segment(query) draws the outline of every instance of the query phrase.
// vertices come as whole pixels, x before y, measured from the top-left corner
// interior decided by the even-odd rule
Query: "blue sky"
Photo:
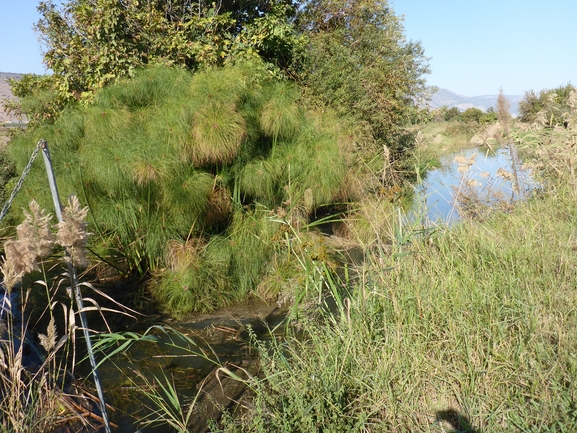
[[[498,93],[500,86],[508,94],[522,94],[527,90],[538,90],[555,87],[570,82],[577,85],[577,4],[575,0],[457,0],[391,0],[390,4],[398,15],[404,15],[407,39],[422,41],[427,56],[431,58],[432,74],[428,76],[428,83],[468,96]],[[36,11],[37,0],[0,0],[0,72],[45,73],[38,40],[32,28],[39,17]]]
[[[553,88],[570,82],[577,86],[577,0],[391,0],[391,4],[396,13],[405,16],[405,31],[408,39],[422,41],[427,57],[431,57],[432,74],[428,78],[429,84],[448,89],[466,96],[497,94],[501,86],[506,94],[521,95],[528,89],[538,91],[545,88]]]
[[[32,29],[33,25],[40,18],[36,10],[39,0],[0,0],[0,72],[28,73],[45,74],[45,69],[42,63],[42,56],[37,36]]]

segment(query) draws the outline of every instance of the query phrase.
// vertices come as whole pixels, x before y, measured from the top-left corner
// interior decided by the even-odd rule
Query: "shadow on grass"
[[[452,433],[483,433],[481,429],[478,429],[471,425],[469,419],[457,411],[453,409],[449,409],[444,411],[438,411],[436,414],[436,419],[438,423],[444,422],[449,424],[453,430],[452,429]]]

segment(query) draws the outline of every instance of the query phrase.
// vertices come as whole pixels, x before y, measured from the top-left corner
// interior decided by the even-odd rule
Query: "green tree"
[[[456,120],[460,120],[461,118],[461,111],[456,107],[450,107],[452,108],[446,110],[444,114],[444,120],[447,121]]]
[[[486,111],[481,117],[480,119],[480,123],[484,124],[488,124],[496,122],[498,120],[498,116],[493,107],[489,107]]]
[[[109,0],[70,0],[59,7],[49,0],[37,6],[41,17],[35,27],[45,48],[44,63],[54,74],[43,77],[27,77],[20,83],[13,82],[14,94],[23,100],[10,106],[13,111],[26,114],[34,125],[47,121],[54,121],[66,106],[77,101],[89,101],[97,91],[118,78],[133,76],[135,70],[150,64],[161,64],[194,70],[256,57],[261,57],[272,71],[291,65],[293,52],[300,40],[289,19],[295,10],[290,1],[275,2],[268,0],[253,2],[230,1],[217,3],[162,0],[151,0],[146,2]],[[35,101],[24,101],[27,97]]]
[[[543,89],[538,94],[531,90],[526,92],[519,104],[519,121],[527,123],[532,123],[536,121],[538,117],[544,120],[545,126],[552,127],[565,124],[568,111],[569,111],[568,104],[570,98],[571,92],[577,90],[573,85],[569,84],[553,89]]]
[[[465,122],[475,122],[479,123],[483,115],[483,111],[477,108],[473,107],[469,108],[467,108],[461,115],[461,120]]]
[[[401,19],[394,14],[387,1],[361,0],[352,2],[345,0],[311,0],[305,2],[297,20],[300,30],[309,37],[309,44],[302,63],[296,73],[297,80],[304,88],[306,95],[314,101],[333,107],[340,114],[368,124],[377,140],[395,150],[395,146],[404,126],[414,117],[427,95],[424,76],[428,71],[428,61],[419,42],[406,41]]]

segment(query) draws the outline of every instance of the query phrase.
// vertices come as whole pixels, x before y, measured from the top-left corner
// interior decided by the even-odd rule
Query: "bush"
[[[456,120],[460,120],[461,112],[457,107],[451,107],[444,112],[444,120],[447,121]]]

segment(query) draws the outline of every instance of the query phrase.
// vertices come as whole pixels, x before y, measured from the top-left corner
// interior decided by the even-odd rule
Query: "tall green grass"
[[[349,294],[334,313],[319,320],[300,318],[298,329],[285,340],[275,339],[270,343],[254,342],[260,350],[264,378],[253,378],[254,398],[246,413],[225,419],[220,431],[283,432],[341,431],[346,432],[444,432],[448,431],[523,432],[575,431],[577,427],[577,332],[576,292],[577,272],[577,190],[565,177],[549,180],[547,189],[507,214],[494,214],[483,222],[466,221],[449,229],[439,228],[433,236],[411,238],[410,242],[396,243],[394,236],[388,250],[372,248],[369,262],[359,269],[357,283],[340,288]]]

